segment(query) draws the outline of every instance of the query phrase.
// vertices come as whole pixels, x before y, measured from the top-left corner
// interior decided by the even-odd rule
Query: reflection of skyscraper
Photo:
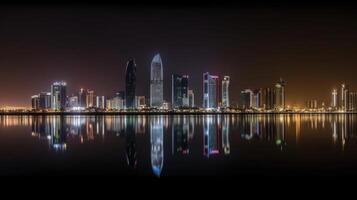
[[[126,143],[126,153],[127,161],[128,165],[134,168],[136,168],[137,162],[136,145],[135,126],[135,121],[136,123],[134,116],[127,116],[125,119],[126,124],[125,125]]]
[[[223,80],[222,81],[222,107],[225,108],[230,106],[229,95],[229,91],[230,77],[228,76],[224,76]]]
[[[126,77],[125,81],[126,89],[125,95],[126,101],[126,108],[135,108],[135,100],[136,82],[136,65],[134,59],[129,59],[128,63],[127,61],[126,73]]]
[[[151,63],[151,68],[150,87],[150,106],[153,107],[161,107],[163,103],[163,68],[162,61],[160,55],[161,54],[156,54],[153,59]]]
[[[219,154],[219,142],[217,126],[217,122],[215,116],[206,116],[204,119],[204,155],[208,157],[210,157],[210,155]]]
[[[67,146],[66,141],[67,137],[64,124],[64,117],[62,116],[52,116],[51,119],[51,146],[57,151],[62,151],[66,150]]]
[[[188,142],[189,140],[189,124],[186,118],[187,117],[183,117],[183,118],[180,116],[173,118],[172,131],[172,136],[173,154],[177,153],[182,154],[188,154],[189,152]]]
[[[164,143],[163,132],[163,117],[161,116],[154,116],[150,118],[150,128],[151,156],[151,163],[153,172],[156,176],[160,176],[163,167],[164,157],[164,146],[163,141]]]
[[[60,81],[62,82],[56,82],[52,84],[51,89],[51,106],[53,110],[57,110],[61,111],[65,109],[66,103],[66,82]]]
[[[230,154],[230,150],[229,133],[229,125],[230,127],[229,120],[229,116],[225,115],[222,120],[222,148],[225,155],[229,155]]]
[[[219,99],[218,97],[219,95],[219,78],[220,77],[211,75],[207,72],[203,74],[203,107],[206,108],[217,108]]]

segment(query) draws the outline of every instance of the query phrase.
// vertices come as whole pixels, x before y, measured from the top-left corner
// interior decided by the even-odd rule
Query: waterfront
[[[266,175],[272,176],[289,175],[356,175],[357,161],[356,155],[357,151],[357,114],[244,114],[242,115],[98,115],[68,115],[6,115],[0,116],[0,160],[2,164],[0,170],[0,175],[106,175],[164,177],[177,176],[220,176],[229,177],[233,176]]]

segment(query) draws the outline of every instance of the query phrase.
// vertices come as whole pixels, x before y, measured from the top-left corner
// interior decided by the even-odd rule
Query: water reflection
[[[150,163],[154,175],[158,177],[162,175],[165,160],[164,156],[183,156],[183,159],[192,159],[191,154],[198,153],[204,158],[220,156],[230,157],[236,150],[248,145],[255,146],[262,144],[268,145],[279,152],[285,152],[291,147],[296,147],[307,141],[331,143],[337,149],[345,151],[347,146],[357,139],[357,114],[306,115],[212,115],[198,116],[194,115],[162,116],[40,116],[0,116],[0,129],[15,127],[31,127],[31,135],[48,143],[50,149],[56,152],[66,152],[73,146],[86,143],[93,145],[103,144],[107,140],[116,140],[124,142],[123,151],[126,161],[126,166],[137,169],[141,164]],[[150,153],[150,158],[138,161],[138,156],[144,152]],[[137,141],[141,138],[145,138],[146,145]],[[170,149],[164,150],[165,146]]]

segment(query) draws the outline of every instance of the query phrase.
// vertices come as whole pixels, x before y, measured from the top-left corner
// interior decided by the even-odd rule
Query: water
[[[357,115],[337,114],[273,115],[180,115],[172,116],[168,115],[158,116],[153,115],[145,116],[45,116],[0,116],[0,175],[108,175],[158,177],[183,176],[217,176],[222,177],[264,175],[273,176],[280,175],[346,175],[357,174],[357,120]]]

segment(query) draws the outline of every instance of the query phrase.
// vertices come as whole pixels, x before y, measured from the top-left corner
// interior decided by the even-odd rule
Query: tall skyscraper
[[[182,75],[173,74],[172,77],[172,105],[174,108],[183,107],[187,107],[189,106],[188,91],[188,78],[190,78],[186,75],[180,76]]]
[[[272,88],[265,88],[263,91],[262,95],[263,107],[266,110],[270,110],[274,108],[275,102],[275,90]]]
[[[38,95],[33,95],[31,98],[31,106],[33,110],[38,110],[39,108],[39,101],[40,99]]]
[[[253,91],[249,89],[244,89],[246,90],[241,91],[240,95],[239,104],[239,108],[243,109],[247,109],[252,108],[253,102]]]
[[[349,93],[348,86],[344,84],[341,85],[341,90],[340,105],[340,109],[343,111],[347,111],[348,109],[348,103],[349,105],[348,99]]]
[[[279,79],[281,80],[275,85],[275,109],[282,110],[286,109],[285,108],[285,83],[283,79]]]
[[[53,110],[63,111],[65,108],[66,104],[66,100],[67,96],[66,95],[66,82],[62,81],[58,82],[56,82],[52,84],[51,89],[51,106]]]
[[[91,108],[95,107],[95,98],[94,91],[92,90],[87,90],[86,95],[86,102],[87,108]]]
[[[225,108],[230,106],[229,95],[229,91],[230,77],[228,76],[224,76],[223,80],[222,81],[222,107]]]
[[[51,107],[51,93],[47,92],[42,92],[38,95],[39,97],[39,108],[42,109],[50,109]]]
[[[194,95],[193,90],[188,90],[188,95],[189,103],[189,107],[192,107],[190,108],[195,107],[194,99]]]
[[[333,89],[332,93],[331,106],[333,109],[337,109],[338,107],[338,93],[336,89]]]
[[[219,99],[218,97],[219,91],[219,77],[217,76],[211,75],[207,72],[203,74],[203,107],[206,108],[217,108]]]
[[[253,91],[253,96],[252,107],[255,108],[263,108],[263,100],[262,89],[257,89]]]
[[[150,106],[153,107],[161,107],[163,103],[163,68],[162,61],[160,55],[161,54],[156,54],[153,59],[151,63],[151,67],[150,86]]]
[[[85,90],[82,88],[81,88],[78,94],[78,106],[84,108],[88,107],[87,106],[87,104],[86,97],[87,99],[87,94],[86,90]]]
[[[106,100],[105,102],[105,96],[97,96],[96,99],[96,107],[100,109],[105,109],[106,103],[105,104]]]
[[[78,102],[78,96],[70,96],[68,99],[68,107],[73,108],[78,107],[79,103]]]
[[[127,61],[126,72],[126,77],[125,81],[126,89],[125,96],[126,108],[132,109],[135,108],[135,100],[136,82],[136,65],[134,59],[129,59],[128,63]]]

